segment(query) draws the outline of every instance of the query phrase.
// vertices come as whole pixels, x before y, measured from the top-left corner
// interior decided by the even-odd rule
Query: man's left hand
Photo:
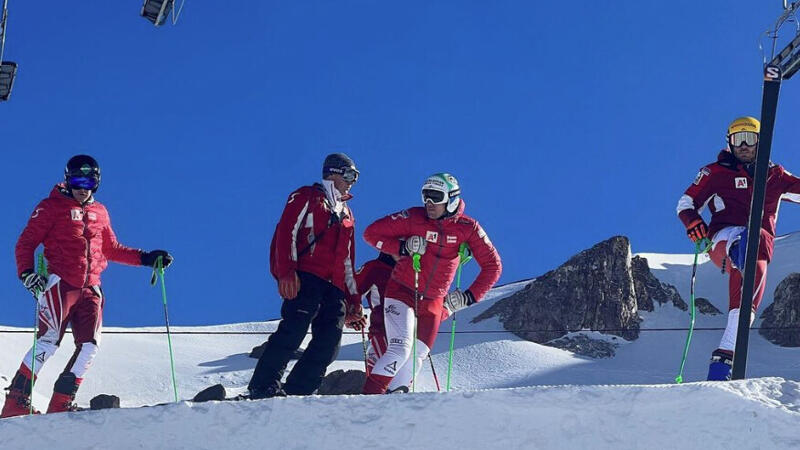
[[[348,304],[347,309],[347,313],[345,319],[345,324],[346,326],[355,330],[360,331],[366,327],[366,317],[363,312],[362,304]]]

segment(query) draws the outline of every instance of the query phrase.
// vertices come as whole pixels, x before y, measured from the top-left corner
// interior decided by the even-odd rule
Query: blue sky
[[[169,249],[177,260],[167,274],[171,321],[176,324],[207,324],[262,320],[279,316],[280,300],[268,270],[268,244],[288,193],[317,180],[324,155],[341,150],[353,157],[362,174],[352,193],[358,233],[380,216],[419,203],[419,187],[428,174],[445,170],[459,177],[468,213],[480,221],[504,258],[503,283],[532,277],[553,269],[575,253],[616,234],[631,237],[634,252],[686,253],[693,250],[675,214],[676,201],[702,165],[712,161],[723,146],[726,126],[736,115],[760,115],[762,77],[758,39],[780,13],[781,2],[743,1],[609,2],[452,1],[387,3],[371,1],[237,2],[236,6],[188,0],[179,24],[156,29],[138,15],[140,1],[117,2],[99,7],[11,0],[5,59],[19,62],[19,73],[11,101],[0,104],[0,129],[6,180],[0,247],[6,249],[0,268],[3,297],[0,324],[25,326],[32,322],[31,300],[17,280],[13,254],[15,242],[35,204],[60,180],[65,161],[77,152],[93,154],[102,164],[103,182],[96,197],[107,206],[120,241],[133,247]],[[148,269],[112,265],[104,274],[107,326],[157,325],[163,321],[159,292],[148,285]],[[783,84],[772,156],[790,170],[800,170],[795,119],[800,105],[796,80]],[[800,208],[787,205],[781,210],[778,234],[800,230]],[[359,237],[357,256],[359,264],[376,255]],[[468,282],[475,273],[475,265],[466,271]]]

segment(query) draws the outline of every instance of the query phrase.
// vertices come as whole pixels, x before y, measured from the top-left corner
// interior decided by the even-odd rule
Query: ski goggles
[[[740,131],[729,135],[728,139],[731,146],[738,147],[744,145],[751,146],[755,146],[758,142],[758,133],[750,131]]]
[[[327,168],[328,172],[337,174],[341,175],[344,180],[348,183],[355,183],[359,176],[360,172],[353,167],[346,167],[338,168],[331,167]]]
[[[446,203],[449,199],[447,193],[438,190],[428,189],[423,189],[421,193],[422,199],[423,204],[430,202],[433,204],[442,204]]]
[[[73,188],[91,190],[97,188],[98,184],[98,180],[93,177],[88,177],[82,176],[80,177],[69,177],[68,182],[70,188]]]

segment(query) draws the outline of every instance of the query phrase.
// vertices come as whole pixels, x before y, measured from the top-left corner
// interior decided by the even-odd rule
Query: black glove
[[[47,285],[47,278],[37,273],[32,269],[27,269],[20,274],[20,279],[27,290],[28,290],[35,296],[43,292]]]
[[[162,257],[162,263],[164,268],[168,267],[173,261],[173,257],[165,250],[154,250],[149,252],[142,252],[141,257],[141,263],[143,266],[154,267],[156,261],[159,256]]]
[[[457,311],[465,308],[475,303],[474,297],[469,290],[463,291],[463,292],[457,289],[447,294],[444,299],[444,305],[447,309],[450,315]]]

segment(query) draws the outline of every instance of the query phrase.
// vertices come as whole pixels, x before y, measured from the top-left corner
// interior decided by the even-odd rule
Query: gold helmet
[[[741,145],[747,144],[745,145],[753,146],[757,144],[760,132],[760,122],[754,118],[749,116],[746,116],[735,119],[728,127],[727,139],[728,143],[731,148]]]

